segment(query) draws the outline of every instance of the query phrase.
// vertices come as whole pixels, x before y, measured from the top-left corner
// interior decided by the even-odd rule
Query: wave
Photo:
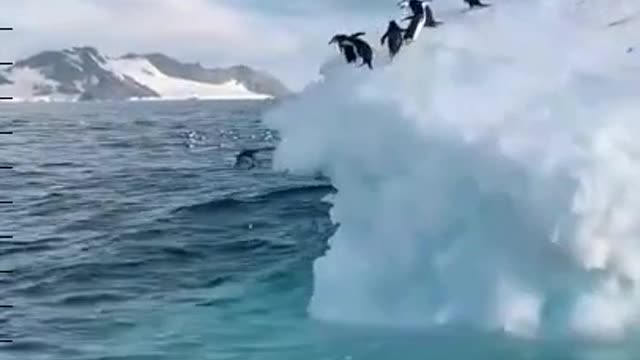
[[[274,201],[284,201],[292,197],[316,195],[322,196],[337,191],[331,184],[318,184],[316,185],[308,185],[293,187],[289,187],[272,190],[256,194],[249,194],[242,192],[229,195],[223,198],[178,208],[174,210],[174,213],[183,211],[198,213],[202,212],[207,213],[219,211],[228,211],[239,208],[241,209],[247,206],[252,206]]]
[[[332,196],[331,219],[341,225],[330,240],[330,250],[314,264],[314,293],[308,308],[313,317],[338,322],[400,326],[467,325],[529,337],[574,336],[605,339],[623,337],[636,330],[640,316],[640,207],[640,146],[635,138],[640,131],[640,72],[637,58],[627,52],[640,28],[639,22],[631,18],[624,26],[610,27],[610,23],[640,9],[638,2],[621,0],[614,4],[595,1],[497,1],[490,9],[450,17],[442,27],[427,33],[387,66],[378,66],[373,73],[334,63],[323,68],[324,79],[269,113],[266,120],[283,138],[274,155],[274,167],[302,174],[324,173],[339,191]]]

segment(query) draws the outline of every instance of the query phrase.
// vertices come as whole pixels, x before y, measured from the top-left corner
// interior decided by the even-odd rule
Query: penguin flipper
[[[381,38],[380,41],[381,45],[384,45],[385,41],[387,38],[389,34],[388,30]]]

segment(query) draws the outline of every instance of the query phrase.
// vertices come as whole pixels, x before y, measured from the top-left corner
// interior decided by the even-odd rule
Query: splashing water
[[[335,203],[331,215],[340,228],[330,240],[330,251],[314,264],[315,285],[308,311],[320,320],[392,326],[466,325],[531,337],[566,335],[604,339],[624,337],[637,326],[640,306],[640,145],[635,136],[640,132],[640,57],[626,50],[638,43],[640,5],[635,1],[541,1],[496,1],[490,9],[463,14],[433,5],[446,25],[423,34],[421,39],[405,49],[391,65],[380,65],[372,72],[334,64],[323,69],[324,80],[307,88],[302,95],[269,115],[268,123],[280,131],[283,140],[276,153],[275,166],[298,172],[323,171],[340,191],[329,201]]]

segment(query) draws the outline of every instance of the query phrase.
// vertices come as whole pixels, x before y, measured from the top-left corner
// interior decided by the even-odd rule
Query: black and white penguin
[[[373,51],[369,44],[360,38],[362,36],[366,34],[363,32],[359,32],[350,35],[340,34],[335,35],[328,44],[336,43],[342,52],[344,53],[348,63],[355,62],[354,53],[362,59],[361,66],[367,65],[372,70]]]
[[[409,7],[413,15],[406,18],[408,19],[413,17],[411,16],[425,16],[425,22],[424,26],[429,27],[436,27],[442,24],[442,22],[435,20],[432,10],[426,2],[427,1],[415,0],[404,0],[397,4],[402,8]]]
[[[359,32],[351,35],[350,40],[354,45],[356,49],[357,54],[362,60],[361,66],[368,65],[369,69],[373,69],[372,63],[373,59],[373,51],[370,45],[364,40],[360,39],[361,35],[362,36],[366,34],[363,32]]]
[[[424,15],[424,1],[418,0],[403,0],[398,3],[398,5],[402,8],[404,8],[409,7],[409,8],[414,16],[417,15]]]
[[[408,43],[416,40],[425,26],[426,18],[423,13],[422,15],[413,15],[408,17],[402,20],[411,20],[404,34],[404,41]]]
[[[386,41],[388,46],[390,56],[392,59],[400,50],[402,46],[403,42],[403,34],[405,30],[400,27],[394,20],[389,22],[388,28],[384,35],[381,38],[381,45],[384,45]]]
[[[349,36],[342,34],[338,34],[333,37],[329,43],[330,44],[336,43],[340,52],[345,55],[345,60],[349,63],[354,63],[357,59],[356,48],[354,44],[350,41]]]
[[[442,24],[442,22],[440,21],[435,20],[433,13],[430,7],[425,3],[423,3],[424,14],[425,18],[425,26],[430,27],[436,27]]]

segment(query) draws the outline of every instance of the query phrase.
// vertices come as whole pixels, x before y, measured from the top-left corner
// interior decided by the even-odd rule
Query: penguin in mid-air
[[[330,44],[336,43],[341,53],[344,54],[347,63],[352,63],[356,61],[357,57],[355,45],[349,40],[349,36],[342,34],[338,34],[333,37],[329,43]]]
[[[340,48],[344,50],[349,46],[354,46],[356,54],[363,60],[360,66],[367,65],[372,70],[373,51],[370,45],[365,41],[359,38],[366,34],[363,32],[359,32],[350,35],[340,34],[335,35],[328,44],[337,43]],[[345,57],[347,54],[345,51]],[[346,60],[349,62],[349,59]]]
[[[479,8],[488,7],[491,5],[482,3],[480,0],[465,0],[463,1],[469,5],[469,9]]]
[[[363,60],[360,66],[368,65],[369,69],[373,69],[372,63],[373,57],[373,51],[370,45],[364,40],[360,39],[361,35],[362,36],[366,34],[363,32],[357,32],[359,33],[352,34],[350,38],[352,42],[356,48],[357,55]]]
[[[389,22],[388,28],[384,35],[381,38],[381,45],[384,45],[386,40],[388,46],[389,52],[391,59],[399,52],[402,46],[403,42],[403,34],[405,30],[400,27],[394,20]]]

